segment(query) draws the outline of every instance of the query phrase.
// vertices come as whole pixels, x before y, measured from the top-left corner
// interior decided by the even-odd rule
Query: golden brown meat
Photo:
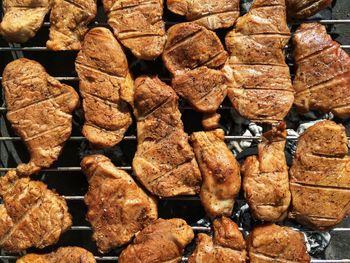
[[[240,0],[199,0],[195,1],[189,0],[167,0],[167,6],[169,10],[175,13],[180,15],[185,16],[188,21],[193,21],[200,25],[204,26],[209,29],[213,30],[221,28],[226,28],[232,26],[236,21],[240,14]]]
[[[71,214],[69,214],[67,205],[64,199],[57,194],[48,189],[46,185],[39,181],[32,181],[28,178],[19,178],[15,171],[10,171],[4,176],[0,176],[0,196],[4,202],[0,206],[0,248],[10,252],[18,252],[32,247],[43,248],[56,243],[59,239],[60,235],[69,229],[72,224]]]
[[[117,169],[113,164],[110,159],[102,155],[92,155],[84,158],[81,163],[82,171],[87,177],[89,184],[89,189],[84,199],[88,208],[87,219],[91,224],[93,229],[93,239],[97,242],[97,246],[100,252],[104,253],[115,247],[121,246],[131,241],[135,234],[154,221],[158,218],[157,211],[157,205],[154,199],[146,194],[134,181],[131,176],[122,170]]]
[[[289,217],[295,218],[298,222],[306,225],[312,228],[322,230],[331,228],[340,222],[344,217],[350,213],[350,158],[348,155],[348,142],[346,133],[344,127],[331,121],[323,121],[317,123],[306,130],[300,137],[298,141],[297,148],[293,164],[290,170],[290,188],[292,196],[292,210]]]
[[[260,226],[253,229],[249,236],[248,243],[248,249],[250,261],[252,263],[260,263],[291,262],[306,263],[310,262],[310,256],[308,255],[303,234],[288,227],[284,227],[273,224]]]
[[[263,135],[262,141],[258,146],[258,156],[249,156],[245,161],[242,167],[243,179],[243,184],[244,194],[253,215],[256,218],[263,221],[270,221],[274,222],[283,220],[287,215],[287,211],[290,205],[291,197],[289,186],[288,166],[287,165],[284,151],[286,140],[286,135],[285,124],[283,123],[278,127],[271,130]]]
[[[97,263],[92,253],[82,248],[78,247],[61,247],[57,251],[47,254],[28,254],[22,257],[15,262],[17,263]]]
[[[66,50],[80,50],[83,39],[85,34],[88,30],[87,25],[95,18],[97,11],[96,0],[52,0],[52,8],[50,16],[50,30],[49,39],[47,42],[47,48],[55,51]]]
[[[183,252],[185,247],[191,242],[194,237],[194,234],[192,229],[184,220],[175,218],[173,219],[159,219],[138,233],[133,241],[121,254],[118,261],[120,263],[140,262],[145,263],[172,263],[181,262]]]
[[[338,43],[332,40],[331,36],[327,34],[326,28],[322,25],[317,23],[308,23],[300,26],[294,35],[293,40],[295,49],[294,53],[297,69],[293,85],[296,93],[295,98],[295,104],[301,111],[306,112],[310,110],[318,110],[325,113],[330,112],[334,113],[337,117],[345,118],[350,117],[350,57],[341,47]]]
[[[217,130],[205,132],[196,132],[191,135],[191,139],[198,164],[203,178],[203,182],[201,187],[200,196],[202,204],[209,215],[213,217],[225,215],[230,216],[232,212],[236,196],[238,195],[241,186],[240,167],[233,154],[224,142],[224,131],[218,128]]]
[[[284,49],[290,38],[290,32],[287,25],[286,18],[286,9],[285,0],[255,0],[251,8],[248,13],[237,20],[235,29],[226,35],[226,45],[230,54],[228,64],[232,70],[231,77],[232,82],[228,88],[228,95],[234,107],[240,115],[249,120],[259,122],[277,122],[282,120],[287,114],[292,106],[294,98],[293,91],[289,69],[285,61]]]
[[[129,0],[125,1],[109,0],[102,0],[104,8],[108,17],[108,23],[113,29],[114,33],[118,40],[134,54],[138,59],[153,60],[162,54],[166,40],[165,25],[164,21],[162,20],[163,12],[163,0]]]
[[[205,113],[203,116],[202,121],[202,125],[205,130],[212,130],[218,128],[219,128],[219,124],[221,116],[221,115],[215,112],[213,113]]]
[[[72,128],[72,113],[79,105],[79,97],[72,87],[63,84],[47,74],[44,68],[37,62],[23,58],[10,62],[6,67],[3,73],[2,83],[4,90],[7,109],[7,117],[16,133],[22,138],[28,148],[31,157],[28,164],[22,164],[17,167],[17,172],[21,175],[30,175],[38,172],[44,167],[49,167],[58,157],[62,149],[65,142],[70,136]]]
[[[180,195],[193,195],[199,192],[201,177],[199,169],[193,151],[188,142],[188,136],[184,131],[183,124],[181,120],[181,114],[178,108],[178,98],[172,88],[168,86],[155,77],[139,77],[135,82],[135,115],[137,119],[137,134],[138,144],[136,153],[132,164],[134,173],[147,189],[152,193],[158,196],[165,197]]]
[[[49,12],[51,0],[35,0],[37,1],[29,0],[3,0],[2,6],[4,10],[4,16],[0,25],[0,33],[6,40],[10,42],[23,43],[34,37],[36,33],[42,25],[44,20],[45,15]]]
[[[125,133],[132,122],[131,113],[129,109],[129,104],[133,106],[133,81],[129,72],[127,59],[120,45],[111,32],[105,28],[98,27],[93,29],[88,32],[84,40],[82,48],[78,55],[75,63],[77,72],[80,79],[80,92],[83,98],[83,105],[85,117],[85,122],[82,132],[91,144],[98,148],[104,148],[114,146],[122,140]]]
[[[213,224],[214,232],[214,238],[202,233],[198,234],[197,246],[195,250],[189,259],[188,263],[242,263],[246,262],[247,255],[246,248],[246,244],[242,234],[239,230],[237,225],[232,221],[229,218],[223,217],[219,219],[216,219]]]
[[[292,18],[300,19],[305,18],[311,16],[315,14],[321,10],[331,6],[332,2],[332,0],[286,0],[288,11],[288,15]]]

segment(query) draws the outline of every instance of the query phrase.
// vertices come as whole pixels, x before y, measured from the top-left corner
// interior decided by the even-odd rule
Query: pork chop
[[[324,9],[332,5],[332,0],[286,0],[287,5],[288,9],[288,14],[291,18],[300,19],[304,18],[309,17]]]
[[[154,199],[147,195],[134,181],[131,176],[122,170],[117,169],[113,164],[110,159],[102,155],[92,155],[84,158],[81,163],[82,171],[87,177],[89,184],[89,189],[84,199],[88,208],[87,219],[91,224],[93,229],[93,238],[97,243],[97,247],[101,253],[105,253],[113,248],[124,245],[131,241],[136,233],[157,219],[157,205]]]
[[[185,16],[188,21],[192,21],[209,29],[213,30],[221,28],[225,28],[233,26],[236,20],[240,14],[240,0],[226,0],[222,1],[218,0],[195,0],[197,1],[189,0],[167,0],[167,6],[170,11],[176,14],[180,15]]]
[[[245,161],[242,167],[243,179],[243,186],[245,198],[249,205],[251,212],[255,218],[264,221],[281,221],[287,216],[287,212],[290,204],[291,198],[289,187],[288,167],[286,161],[284,150],[286,142],[286,134],[285,125],[283,123],[268,132],[263,134],[262,141],[258,146],[258,156],[249,156]]]
[[[47,42],[47,48],[55,51],[66,50],[80,50],[84,36],[88,30],[87,25],[95,18],[97,11],[96,0],[52,0],[53,2],[50,17],[50,30],[49,39]]]
[[[144,263],[172,263],[181,262],[183,252],[185,247],[191,242],[194,237],[193,229],[182,219],[172,218],[174,219],[159,219],[138,233],[133,241],[121,254],[118,260],[119,263],[141,262]]]
[[[247,255],[246,248],[246,244],[242,234],[239,230],[237,225],[227,217],[221,217],[223,218],[216,219],[213,224],[214,232],[214,238],[202,233],[198,234],[197,246],[195,250],[189,259],[187,263],[242,263],[246,262]]]
[[[120,45],[111,32],[105,28],[100,27],[92,29],[88,32],[84,40],[82,48],[78,55],[75,63],[77,72],[80,79],[80,92],[83,98],[83,105],[85,120],[82,132],[91,144],[97,148],[104,148],[114,146],[122,140],[125,133],[132,122],[131,113],[129,109],[129,105],[133,105],[133,81],[129,72],[127,59]]]
[[[156,77],[139,77],[135,82],[135,116],[137,120],[137,134],[138,144],[136,153],[132,164],[134,173],[146,188],[152,193],[158,196],[165,197],[180,195],[193,195],[199,192],[201,181],[201,175],[193,151],[188,142],[188,136],[184,131],[181,115],[178,109],[178,98],[173,89],[162,82]]]
[[[57,194],[47,188],[45,184],[39,181],[32,181],[28,178],[19,178],[15,171],[10,171],[4,176],[0,176],[0,196],[4,202],[0,206],[0,248],[13,253],[20,252],[31,247],[42,248],[55,244],[59,239],[60,235],[68,230],[72,224],[72,219],[65,200]]]
[[[237,20],[235,29],[228,33],[226,37],[226,45],[230,55],[228,60],[228,64],[232,70],[231,79],[231,84],[228,88],[228,96],[237,112],[246,119],[257,122],[278,122],[284,119],[292,106],[294,99],[293,89],[289,69],[285,61],[284,49],[290,38],[290,32],[286,20],[286,9],[285,0],[255,0],[249,12]]]
[[[343,218],[350,213],[350,158],[348,155],[348,141],[345,129],[343,126],[327,120],[319,122],[309,128],[299,137],[295,157],[290,172],[290,188],[292,196],[292,209],[290,215],[291,218],[295,218],[299,223],[306,225],[314,229],[323,230],[331,228],[343,220]]]
[[[103,5],[108,17],[108,23],[113,29],[114,33],[118,40],[134,54],[138,59],[153,60],[162,54],[166,40],[165,25],[164,21],[162,20],[163,12],[163,0],[127,0],[123,1],[111,0],[102,0]]]
[[[7,117],[16,133],[20,136],[28,148],[30,155],[30,161],[26,164],[22,164],[17,167],[17,172],[21,175],[30,175],[38,172],[43,168],[49,167],[58,157],[62,150],[64,144],[70,136],[72,128],[72,113],[79,105],[79,97],[72,87],[61,83],[54,78],[47,74],[45,70],[38,62],[23,58],[10,62],[6,67],[3,73],[2,83],[4,90],[7,109]]]
[[[332,112],[337,116],[342,118],[346,118],[350,117],[350,56],[341,48],[340,44],[332,40],[331,36],[327,34],[326,28],[322,25],[317,23],[307,23],[300,26],[293,37],[293,41],[295,49],[294,54],[297,69],[293,85],[296,93],[294,102],[300,111],[307,112],[310,110],[318,110],[325,113]]]
[[[196,132],[191,135],[191,140],[199,167],[202,175],[203,181],[200,193],[201,202],[208,214],[213,217],[225,215],[230,216],[232,212],[236,196],[238,195],[241,184],[240,170],[239,165],[234,156],[227,146],[224,141],[224,131],[218,128],[217,130],[205,132]]]

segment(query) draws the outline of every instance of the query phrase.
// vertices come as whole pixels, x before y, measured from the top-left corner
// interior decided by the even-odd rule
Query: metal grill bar
[[[81,171],[81,167],[54,167],[56,168],[51,168],[43,169],[40,171],[45,172],[76,172]],[[120,167],[117,167],[118,169],[128,171],[132,170],[131,166],[124,166]],[[13,170],[17,169],[15,168],[0,168],[0,172],[7,172]]]

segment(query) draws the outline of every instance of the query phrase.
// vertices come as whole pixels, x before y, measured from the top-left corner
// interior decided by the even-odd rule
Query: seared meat
[[[246,244],[242,234],[239,230],[237,225],[232,221],[229,218],[224,217],[215,220],[213,224],[214,230],[214,237],[212,238],[206,234],[202,233],[198,234],[197,246],[195,250],[189,259],[188,263],[241,263],[246,262],[247,255],[246,248]]]
[[[315,14],[321,10],[331,6],[332,2],[332,0],[286,0],[287,5],[288,9],[288,15],[293,18],[300,19],[305,18],[311,16]]]
[[[47,42],[47,48],[55,51],[64,50],[81,50],[81,42],[83,41],[85,33],[88,31],[87,25],[95,18],[97,11],[96,0],[52,0],[53,4],[50,16],[50,24],[51,22],[49,38]]]
[[[218,128],[217,130],[205,132],[196,132],[191,135],[191,139],[196,157],[203,179],[200,194],[201,201],[207,213],[212,217],[224,215],[229,216],[231,215],[234,204],[235,198],[239,192],[241,184],[240,170],[239,165],[234,156],[227,146],[224,141],[224,131]]]
[[[209,29],[214,30],[220,28],[225,28],[233,26],[240,13],[240,0],[199,0],[195,1],[189,0],[167,0],[167,6],[169,10],[175,13],[180,15],[185,16],[188,21],[193,21]]]
[[[250,233],[248,241],[248,249],[250,261],[252,263],[294,262],[305,263],[310,262],[310,256],[308,255],[303,234],[288,227],[284,227],[273,224],[258,226]]]
[[[167,32],[168,38],[163,55],[164,64],[173,76],[172,83],[174,89],[179,95],[183,97],[197,110],[203,112],[215,112],[226,96],[227,80],[225,73],[221,68],[227,59],[227,53],[216,34],[202,26],[192,23],[181,23],[171,27]]]
[[[203,115],[202,121],[202,125],[205,130],[210,130],[215,129],[219,127],[219,123],[220,121],[221,115],[217,113],[207,113]]]
[[[93,230],[93,238],[97,243],[97,247],[101,253],[107,252],[112,248],[124,245],[130,241],[136,233],[157,219],[157,206],[155,200],[146,194],[134,181],[131,176],[122,170],[117,169],[113,164],[110,159],[102,155],[92,155],[84,158],[81,163],[82,170],[88,179],[89,185],[89,190],[85,196],[84,200],[88,207],[87,220],[91,223]]]
[[[29,0],[3,0],[4,17],[0,25],[0,33],[7,41],[12,42],[23,43],[34,37],[36,33],[42,25],[44,20],[45,15],[47,14],[50,8],[50,4],[51,0],[35,0],[37,1]]]
[[[331,228],[341,221],[350,211],[350,158],[348,155],[348,142],[344,127],[331,121],[323,121],[317,123],[305,131],[300,137],[298,141],[296,153],[290,172],[290,188],[292,196],[292,210],[290,216],[299,222],[313,228],[322,230]]]
[[[28,178],[19,178],[15,171],[10,171],[4,176],[0,176],[0,196],[4,202],[0,206],[0,248],[10,252],[19,252],[31,247],[44,248],[57,242],[61,234],[68,230],[72,223],[71,215],[69,214],[67,205],[64,199],[55,193],[47,189],[46,185],[39,181],[32,181]]]
[[[341,118],[350,117],[350,57],[341,47],[338,43],[332,40],[331,36],[327,34],[326,29],[323,25],[316,23],[309,23],[301,25],[294,35],[293,40],[295,48],[294,52],[297,69],[293,85],[296,93],[295,100],[295,104],[301,111],[318,110],[322,112],[331,112]]]
[[[226,45],[229,51],[230,55],[228,63],[232,70],[232,82],[228,89],[228,95],[234,107],[240,115],[249,120],[259,122],[277,122],[283,120],[289,111],[293,103],[294,98],[289,69],[285,62],[284,49],[290,38],[290,33],[286,21],[286,11],[285,0],[255,0],[251,8],[248,13],[237,20],[235,29],[226,36]]]
[[[113,28],[115,35],[122,44],[130,50],[138,59],[152,60],[157,58],[163,51],[166,40],[165,27],[164,21],[162,20],[163,10],[163,0],[129,0],[125,1],[109,0],[102,0],[106,12],[107,12],[109,25]]]
[[[97,263],[92,253],[82,248],[78,247],[61,247],[57,251],[47,254],[28,254],[22,257],[15,262],[17,263]]]
[[[58,157],[62,149],[65,142],[70,136],[72,128],[72,112],[79,106],[79,97],[72,87],[62,84],[47,74],[44,68],[38,63],[34,61],[23,58],[9,63],[6,67],[3,73],[2,85],[4,89],[7,108],[7,117],[15,131],[22,139],[28,148],[31,157],[28,164],[22,164],[17,167],[17,172],[22,175],[29,175],[39,172],[41,168],[50,166]]]
[[[148,226],[138,233],[133,241],[121,254],[118,260],[119,263],[141,262],[144,263],[170,263],[181,262],[182,255],[185,247],[191,242],[194,237],[194,234],[192,229],[184,220],[175,218],[166,220],[163,219],[159,219],[152,224]]]
[[[82,49],[78,55],[76,61],[76,67],[80,80],[80,92],[83,98],[83,105],[85,117],[85,123],[82,131],[84,135],[93,146],[100,148],[112,147],[121,141],[126,131],[133,121],[129,109],[128,104],[133,105],[133,82],[128,69],[128,63],[125,55],[120,45],[111,32],[105,28],[98,27],[89,31],[84,40]]]
[[[155,77],[139,77],[135,82],[135,115],[137,119],[137,131],[138,145],[136,154],[133,163],[133,167],[134,173],[147,189],[154,194],[163,197],[167,197],[186,194],[191,195],[198,193],[201,181],[201,175],[193,151],[188,142],[188,136],[184,131],[181,115],[178,109],[178,98],[172,88],[168,86]]]
[[[286,217],[291,198],[289,187],[288,166],[287,167],[284,151],[286,140],[286,135],[285,124],[280,124],[280,126],[271,130],[263,135],[262,141],[258,146],[258,156],[250,156],[246,159],[242,168],[243,178],[243,186],[245,197],[250,207],[252,213],[255,218],[264,221],[281,221]]]

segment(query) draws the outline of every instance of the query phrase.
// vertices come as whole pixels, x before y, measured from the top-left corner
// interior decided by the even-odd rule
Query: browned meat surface
[[[97,11],[96,0],[52,0],[53,2],[50,17],[50,30],[49,39],[47,42],[47,48],[55,51],[64,50],[80,50],[83,39],[85,34],[88,30],[87,25],[95,18]]]
[[[0,197],[3,201],[3,204],[0,204],[0,248],[10,252],[18,252],[32,247],[43,248],[56,243],[58,241],[61,234],[68,230],[72,223],[71,215],[69,214],[67,205],[64,199],[57,194],[47,189],[46,185],[39,181],[32,181],[28,178],[19,178],[15,171],[10,171],[4,176],[0,176]]]
[[[331,36],[327,34],[326,29],[323,25],[316,23],[309,23],[301,25],[294,35],[293,40],[295,49],[294,52],[297,69],[293,85],[296,93],[295,98],[295,104],[301,111],[306,112],[310,110],[318,110],[325,113],[330,112],[341,118],[350,117],[350,57],[341,47],[338,43],[332,40]]]
[[[115,35],[122,44],[130,50],[138,59],[153,60],[162,54],[166,40],[165,25],[162,19],[163,13],[163,0],[127,0],[123,1],[111,0],[102,0],[106,12],[108,17],[108,23],[113,29]]]
[[[105,28],[98,27],[89,31],[84,40],[82,48],[78,55],[75,63],[77,72],[80,79],[80,92],[83,98],[83,105],[85,117],[85,122],[82,132],[91,144],[98,148],[104,148],[113,146],[120,142],[128,128],[132,124],[132,119],[128,104],[133,105],[133,81],[129,72],[127,59],[120,45],[111,32]]]
[[[191,135],[191,139],[196,157],[203,179],[200,194],[201,201],[207,213],[213,217],[225,215],[230,216],[233,209],[235,199],[240,189],[241,183],[240,170],[239,165],[234,156],[227,146],[224,141],[224,131],[218,128],[217,130],[205,132],[196,132]]]
[[[185,16],[188,21],[193,21],[209,29],[213,30],[221,28],[225,28],[233,26],[240,13],[240,0],[199,0],[195,1],[189,0],[167,0],[167,6],[169,10],[175,13],[180,15]]]
[[[34,61],[23,58],[9,63],[6,67],[3,73],[2,83],[4,90],[7,109],[7,117],[16,133],[20,136],[25,143],[30,153],[30,160],[28,164],[22,164],[17,167],[17,172],[21,175],[29,175],[39,172],[41,168],[50,166],[58,157],[62,149],[65,142],[70,136],[72,128],[72,112],[79,106],[79,97],[72,87],[62,84],[47,74],[44,68],[38,63]]]
[[[248,243],[248,249],[250,261],[252,263],[297,262],[302,263],[306,263],[310,262],[310,256],[308,255],[303,234],[288,227],[284,227],[273,224],[260,226],[253,229],[249,236]]]
[[[202,125],[205,130],[212,130],[218,128],[219,128],[219,124],[221,116],[220,114],[216,113],[207,113],[203,115],[202,121]]]
[[[168,38],[163,55],[164,64],[171,73],[173,77],[172,81],[172,85],[175,91],[189,102],[197,111],[206,112],[215,112],[226,96],[227,84],[227,77],[222,67],[227,59],[227,53],[219,39],[215,33],[195,23],[181,23],[171,27],[167,32]]]
[[[232,221],[228,218],[224,217],[215,220],[213,224],[214,230],[214,238],[202,233],[198,234],[197,246],[195,250],[189,259],[188,263],[242,263],[246,262],[247,255],[246,248],[246,244],[242,234],[239,230],[237,225]]]
[[[292,210],[290,216],[299,222],[315,229],[328,229],[339,223],[350,211],[350,158],[348,155],[348,142],[346,133],[344,127],[331,121],[322,121],[308,128],[300,137],[298,141],[297,148],[293,164],[290,170],[290,188],[292,196]]]
[[[258,146],[258,156],[249,156],[245,161],[242,167],[243,179],[243,186],[245,197],[249,205],[251,212],[255,218],[264,221],[282,221],[287,215],[287,211],[290,205],[291,197],[289,186],[288,166],[287,165],[284,151],[286,140],[286,135],[285,124],[281,124],[276,128],[274,128],[262,136],[262,141]]]
[[[193,151],[188,142],[188,136],[184,131],[183,124],[181,120],[181,114],[178,108],[178,98],[173,89],[155,77],[139,77],[135,82],[135,115],[137,119],[137,136],[138,142],[137,151],[133,161],[133,167],[134,173],[147,189],[152,193],[158,196],[165,197],[180,195],[193,195],[199,192],[201,181],[201,175]]]
[[[82,248],[78,247],[61,247],[57,251],[47,254],[28,254],[22,257],[15,262],[17,263],[97,263],[92,253]]]
[[[185,247],[191,242],[194,237],[194,234],[192,229],[184,220],[175,218],[173,219],[159,219],[152,224],[148,226],[138,233],[133,241],[121,254],[118,260],[119,263],[141,262],[144,263],[172,263],[181,262],[183,252]]]
[[[3,0],[2,5],[4,12],[4,16],[0,25],[0,33],[6,40],[10,42],[23,43],[34,37],[36,33],[42,25],[44,20],[45,15],[47,14],[50,8],[50,0]]]
[[[286,0],[287,5],[288,9],[288,15],[292,18],[300,19],[305,18],[311,16],[315,14],[321,10],[331,6],[332,2],[332,0]]]
[[[81,163],[82,171],[87,177],[89,184],[89,189],[84,199],[88,208],[87,219],[91,224],[93,229],[93,239],[97,242],[97,246],[100,252],[104,253],[115,247],[121,246],[131,241],[136,233],[157,219],[157,205],[154,199],[149,196],[137,185],[129,174],[122,170],[117,169],[113,164],[110,159],[102,155],[92,155],[84,158]]]
[[[248,13],[237,20],[235,29],[226,35],[226,45],[230,54],[228,63],[232,70],[231,78],[232,82],[228,88],[228,95],[234,107],[240,115],[249,120],[259,122],[277,122],[283,120],[289,111],[293,103],[294,98],[293,91],[289,69],[285,61],[284,49],[290,38],[290,33],[286,21],[286,11],[285,0],[255,0],[251,8]]]

